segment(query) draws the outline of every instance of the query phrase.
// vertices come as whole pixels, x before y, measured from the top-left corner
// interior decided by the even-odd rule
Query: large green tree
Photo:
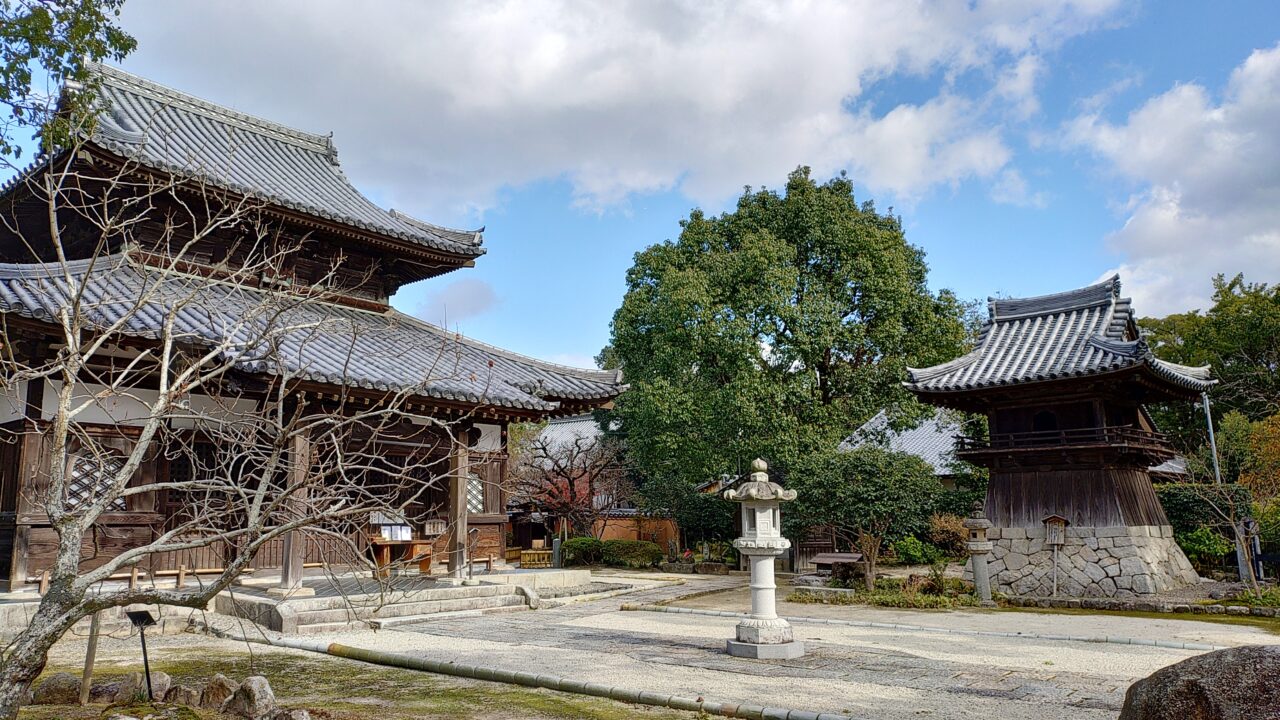
[[[46,144],[60,144],[71,126],[91,116],[84,112],[94,101],[94,79],[87,70],[87,61],[120,60],[135,48],[135,40],[119,27],[119,14],[124,0],[0,0],[0,100],[8,109],[7,117],[0,121],[0,157],[7,159],[20,157],[23,130],[44,133]],[[78,82],[82,90],[62,98],[61,113],[55,114],[58,88],[66,81]]]
[[[1214,305],[1208,310],[1173,315],[1160,319],[1146,319],[1139,322],[1147,332],[1154,351],[1160,358],[1188,365],[1211,365],[1219,384],[1210,392],[1215,419],[1219,422],[1233,411],[1253,422],[1280,413],[1280,286],[1246,282],[1241,274],[1229,279],[1221,275],[1214,278]],[[1191,454],[1207,441],[1203,412],[1188,403],[1180,403],[1155,409],[1157,422],[1163,431],[1170,433],[1181,450]]]
[[[654,245],[637,254],[627,277],[627,293],[612,323],[613,338],[601,359],[622,366],[632,388],[619,399],[616,416],[626,436],[630,460],[645,478],[692,484],[745,470],[745,464],[758,455],[782,466],[817,450],[831,448],[883,407],[894,408],[901,416],[920,411],[901,384],[907,365],[923,366],[950,359],[961,353],[966,337],[961,304],[949,292],[933,293],[927,287],[923,252],[907,242],[899,219],[855,200],[851,181],[842,175],[819,185],[803,167],[790,175],[784,192],[747,189],[733,211],[713,218],[696,209],[681,224],[679,239]]]

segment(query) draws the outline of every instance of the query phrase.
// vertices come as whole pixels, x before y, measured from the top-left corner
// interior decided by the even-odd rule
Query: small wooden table
[[[418,561],[419,573],[424,574],[430,574],[432,558],[432,541],[423,539],[415,540],[388,540],[375,537],[370,539],[370,546],[380,577],[390,577],[390,564],[396,561]]]

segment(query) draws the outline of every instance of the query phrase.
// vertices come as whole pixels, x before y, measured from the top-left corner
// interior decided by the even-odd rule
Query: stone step
[[[390,604],[397,604],[456,599],[516,595],[519,591],[513,586],[480,584],[482,585],[445,587],[418,590],[407,593],[393,592],[387,594],[384,599]],[[348,597],[338,595],[325,597],[293,598],[288,601],[291,607],[298,613],[321,610],[344,609],[351,603],[369,605],[380,596],[376,594],[353,594]]]
[[[361,621],[377,618],[382,619],[414,615],[425,615],[443,612],[477,610],[524,605],[526,601],[521,595],[509,594],[472,597],[460,597],[438,600],[389,604],[376,609],[370,608],[340,608],[321,610],[309,610],[296,613],[299,627],[306,625]]]
[[[483,609],[441,612],[370,620],[367,625],[374,629],[385,629],[453,618],[478,617],[486,615],[522,612],[530,610],[529,606],[521,604]]]

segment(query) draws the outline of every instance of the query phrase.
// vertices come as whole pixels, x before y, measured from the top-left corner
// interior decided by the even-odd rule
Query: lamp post
[[[993,543],[987,539],[987,532],[994,524],[985,517],[982,501],[976,501],[973,505],[971,516],[963,521],[964,527],[969,530],[969,538],[965,545],[971,556],[971,567],[974,579],[975,589],[980,599],[980,605],[984,607],[995,607],[997,603],[993,602],[987,555],[993,550]]]
[[[776,615],[774,560],[790,547],[790,542],[780,533],[780,502],[795,500],[796,493],[768,480],[766,461],[757,458],[752,464],[752,472],[748,481],[724,493],[725,499],[742,503],[743,535],[733,542],[734,547],[750,561],[751,614],[736,626],[736,639],[727,641],[727,652],[733,656],[761,659],[792,659],[804,655],[803,643],[795,641],[790,624]]]

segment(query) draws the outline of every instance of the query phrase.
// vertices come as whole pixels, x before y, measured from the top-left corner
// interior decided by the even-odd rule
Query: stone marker
[[[796,641],[789,623],[777,616],[774,575],[774,559],[790,547],[790,541],[780,535],[780,502],[795,500],[796,491],[784,489],[768,479],[766,463],[761,458],[752,462],[752,473],[748,481],[723,493],[726,499],[742,503],[743,536],[733,541],[734,547],[749,559],[752,612],[736,626],[736,639],[727,641],[727,651],[734,656],[761,659],[793,659],[804,654],[803,643]]]

